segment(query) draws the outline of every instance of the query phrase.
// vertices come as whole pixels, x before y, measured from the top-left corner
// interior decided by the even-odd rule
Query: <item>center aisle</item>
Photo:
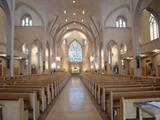
[[[89,96],[87,91],[81,81],[80,78],[76,77],[72,77],[68,84],[67,85],[64,89],[59,97],[56,102],[56,103],[51,110],[46,119],[47,120],[102,120],[101,117],[92,101],[91,100],[90,96]]]

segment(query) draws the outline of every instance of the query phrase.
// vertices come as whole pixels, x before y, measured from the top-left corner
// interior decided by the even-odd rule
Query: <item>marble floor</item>
[[[88,93],[81,81],[78,77],[72,77],[71,79],[63,90],[56,102],[55,104],[49,113],[46,119],[47,120],[102,120],[102,119],[95,106],[91,99],[91,98]]]

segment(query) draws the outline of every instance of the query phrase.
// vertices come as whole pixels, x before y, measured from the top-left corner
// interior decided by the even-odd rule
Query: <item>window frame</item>
[[[116,20],[116,26],[115,24],[116,28],[127,28],[127,19],[123,16],[118,16]]]
[[[77,40],[73,40],[70,44],[68,48],[68,61],[71,62],[82,62],[83,60],[83,51],[82,46]],[[75,54],[79,53],[80,56],[76,58],[77,57],[73,58],[75,59],[71,58],[71,53],[69,52],[74,52],[72,54],[74,53]],[[76,52],[70,51],[70,49],[73,49],[73,45],[77,45],[76,48],[77,46],[79,50],[74,51]],[[74,56],[72,56],[72,57],[73,57]]]
[[[31,15],[27,14],[26,14],[22,16],[21,19],[21,26],[25,27],[29,27],[33,26],[33,21]]]
[[[159,31],[160,33],[159,29],[159,25],[157,21],[155,16],[151,13],[149,17],[149,26],[150,38],[151,42],[152,41],[159,38],[160,36],[160,35]]]

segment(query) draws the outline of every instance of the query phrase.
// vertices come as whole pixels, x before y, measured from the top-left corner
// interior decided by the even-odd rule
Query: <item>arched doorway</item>
[[[109,67],[107,69],[109,73],[119,73],[119,48],[117,44],[117,43],[112,40],[112,41],[109,42],[107,48],[107,53],[108,65]]]
[[[42,73],[42,64],[43,66],[42,62],[43,64],[42,59],[42,46],[39,40],[35,40],[32,44],[31,60],[31,73],[34,74]]]

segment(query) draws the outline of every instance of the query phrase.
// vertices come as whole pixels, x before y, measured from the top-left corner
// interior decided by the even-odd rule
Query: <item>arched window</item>
[[[149,19],[150,29],[150,39],[153,40],[159,38],[159,27],[157,22],[153,14],[151,14]]]
[[[32,26],[32,19],[30,15],[28,14],[27,14],[23,16],[21,20],[21,25],[24,26]]]
[[[116,27],[120,28],[124,28],[127,27],[127,22],[125,18],[121,16],[117,17],[116,23]]]
[[[69,49],[68,57],[70,62],[82,62],[82,48],[80,44],[76,41],[74,41],[70,44]]]

